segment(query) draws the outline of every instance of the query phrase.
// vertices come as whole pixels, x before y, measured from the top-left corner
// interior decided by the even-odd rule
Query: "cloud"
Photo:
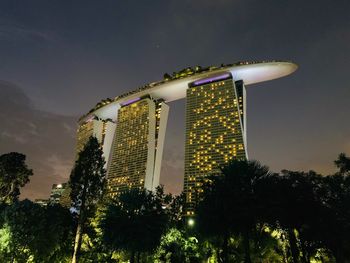
[[[27,140],[21,136],[15,135],[12,134],[6,131],[2,131],[1,136],[1,137],[5,138],[9,140],[13,140],[18,143],[23,144],[27,142]]]
[[[48,198],[52,183],[59,183],[67,180],[73,163],[74,156],[76,117],[59,115],[39,110],[35,108],[30,100],[19,87],[9,82],[0,81],[0,154],[15,151],[23,153],[27,156],[27,162],[29,167],[33,169],[34,173],[30,183],[22,190],[21,198]]]
[[[30,28],[29,28],[25,26],[13,24],[0,24],[0,40],[16,41],[20,40],[31,41],[43,42],[41,41],[50,42],[54,42],[58,40],[58,36],[52,32]]]
[[[0,81],[0,154],[15,151],[23,153],[27,156],[27,162],[30,168],[34,170],[34,175],[31,179],[30,183],[21,191],[21,198],[48,198],[52,183],[59,183],[67,181],[74,161],[74,154],[76,130],[76,123],[77,117],[59,115],[39,110],[35,108],[31,101],[23,92],[19,87],[10,82]],[[182,192],[183,182],[183,167],[184,141],[183,134],[179,135],[173,131],[173,126],[177,125],[174,123],[169,126],[169,136],[174,140],[167,140],[163,161],[161,175],[161,182],[165,187],[166,191],[176,194]]]
[[[169,192],[173,194],[179,194],[183,191],[184,171],[184,154],[185,146],[184,119],[182,118],[177,118],[177,116],[172,110],[177,107],[181,108],[181,110],[184,110],[184,104],[176,105],[173,103],[170,104],[171,109],[167,127],[167,132],[165,140],[164,151],[162,163],[160,182],[164,187],[166,192]],[[183,117],[184,117],[184,112],[182,112]]]
[[[160,184],[164,185],[165,191],[175,194],[179,194],[183,190],[184,170],[184,150],[182,146],[184,146],[184,142],[179,140],[180,139],[176,139],[168,144],[171,144],[165,146],[163,158],[161,171]],[[176,142],[178,143],[176,146]]]

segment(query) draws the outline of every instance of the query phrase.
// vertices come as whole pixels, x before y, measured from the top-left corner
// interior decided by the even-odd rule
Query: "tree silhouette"
[[[186,197],[184,192],[182,192],[182,193],[178,195],[173,197],[168,207],[169,219],[169,223],[170,227],[175,227],[181,230],[184,226],[184,222],[183,218],[186,202]]]
[[[258,196],[256,194],[256,190],[259,182],[270,175],[268,167],[261,165],[258,161],[237,160],[233,160],[227,166],[222,167],[222,175],[214,176],[211,178],[211,182],[206,185],[204,192],[205,194],[203,199],[199,204],[197,212],[198,216],[198,221],[200,232],[210,236],[219,236],[222,240],[222,256],[223,262],[229,262],[228,248],[229,238],[231,234],[235,233],[243,237],[243,245],[245,256],[244,262],[251,263],[250,250],[250,243],[251,233],[255,227],[258,219],[257,215],[260,209]]]
[[[81,244],[81,239],[84,229],[84,225],[89,215],[95,208],[97,203],[101,198],[103,196],[106,183],[106,172],[104,168],[105,161],[102,155],[103,153],[98,141],[95,137],[90,137],[83,150],[79,153],[78,158],[72,171],[70,176],[69,185],[71,189],[71,193],[70,196],[72,201],[72,205],[78,212],[77,226],[72,263],[78,262],[78,260]]]
[[[158,188],[156,194],[144,189],[134,189],[123,193],[107,207],[106,216],[102,219],[101,226],[103,233],[103,238],[106,245],[114,250],[125,250],[130,252],[130,262],[139,262],[140,257],[142,252],[149,252],[155,249],[160,244],[160,239],[167,227],[168,217],[167,211],[164,207],[169,201],[168,196],[164,194],[162,188]]]
[[[325,248],[327,248],[331,250],[337,262],[349,262],[350,257],[350,253],[349,249],[350,245],[350,177],[348,176],[337,173],[337,174],[325,177],[324,180],[324,186],[322,196],[322,202],[324,205],[323,213],[319,220],[314,222],[313,227],[317,227],[318,236]]]
[[[33,174],[32,170],[28,168],[25,162],[26,156],[20,153],[14,152],[4,154],[0,156],[0,203],[2,202],[11,203],[18,199],[18,197],[20,194],[20,187],[22,187],[29,182],[29,176],[32,176]]]
[[[289,242],[290,253],[293,262],[309,262],[309,258],[314,254],[321,244],[313,232],[315,229],[310,227],[319,219],[322,214],[323,209],[318,194],[322,186],[322,176],[312,171],[307,172],[303,172],[283,170],[280,174],[276,174],[270,177],[261,188],[262,201],[270,208],[263,211],[263,220],[279,231],[285,231]]]
[[[338,159],[334,161],[335,165],[339,168],[339,173],[344,174],[346,174],[350,172],[350,158],[347,157],[345,153],[341,153],[340,155],[339,153]]]

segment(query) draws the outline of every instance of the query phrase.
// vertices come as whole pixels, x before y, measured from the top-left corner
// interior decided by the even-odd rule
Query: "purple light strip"
[[[140,100],[142,98],[134,98],[136,99],[132,99],[123,103],[120,104],[123,106],[125,106],[133,103]]]
[[[216,81],[225,79],[231,76],[229,75],[231,74],[227,73],[225,74],[209,78],[199,80],[194,82],[193,85],[195,85],[195,86],[204,84],[209,83]]]

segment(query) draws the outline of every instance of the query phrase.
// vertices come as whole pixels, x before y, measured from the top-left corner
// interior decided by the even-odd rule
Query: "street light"
[[[193,227],[195,223],[194,219],[193,218],[189,218],[191,219],[188,219],[188,225],[189,227]]]

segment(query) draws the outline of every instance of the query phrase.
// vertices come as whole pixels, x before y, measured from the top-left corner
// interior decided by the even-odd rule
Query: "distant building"
[[[71,199],[70,197],[71,189],[68,185],[62,193],[59,201],[59,204],[64,207],[69,208],[71,207]]]
[[[62,195],[67,188],[68,187],[68,183],[63,183],[61,184],[53,184],[52,187],[50,196],[49,200],[50,204],[58,204],[60,203],[60,199]]]
[[[41,206],[46,207],[49,203],[49,199],[35,199],[34,202],[35,203],[40,205]]]
[[[52,187],[49,199],[35,199],[34,202],[42,206],[44,206],[56,204],[61,204],[61,205],[66,207],[70,207],[70,196],[69,198],[70,193],[70,189],[68,183],[64,183],[60,184],[53,184]]]

